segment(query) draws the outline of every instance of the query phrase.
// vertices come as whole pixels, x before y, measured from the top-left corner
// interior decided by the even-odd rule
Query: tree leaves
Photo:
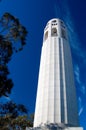
[[[24,105],[21,104],[17,104],[12,101],[8,102],[2,105],[1,103],[0,106],[0,114],[2,117],[5,113],[6,115],[10,113],[11,117],[14,118],[15,118],[19,115],[23,114],[27,114],[28,111],[27,110]]]
[[[12,43],[12,49],[18,51],[19,51],[22,46],[23,48],[23,45],[25,45],[25,40],[27,35],[27,31],[25,27],[21,25],[21,24],[18,19],[13,16],[9,13],[5,13],[1,18],[0,23],[2,28],[0,32],[0,34],[2,34],[4,38],[4,40],[8,41]],[[16,48],[16,44],[16,43],[20,43],[20,44],[19,48]],[[15,44],[13,44],[14,42]],[[22,44],[23,42],[24,44]]]
[[[11,90],[13,86],[12,80],[10,79],[8,79],[8,73],[9,75],[8,67],[7,65],[9,61],[10,61],[12,56],[14,52],[18,52],[22,50],[23,50],[23,46],[27,43],[26,42],[27,31],[25,27],[21,25],[20,21],[15,17],[9,13],[7,12],[5,13],[4,13],[0,20],[0,28],[1,26],[0,31],[0,97],[4,95],[4,96],[8,96],[11,92]]]
[[[9,13],[7,12],[1,17],[0,22],[0,97],[4,96],[8,97],[11,92],[13,85],[13,84],[12,80],[8,78],[9,73],[8,66],[7,66],[14,52],[18,52],[22,50],[23,50],[24,45],[26,44],[26,40],[27,32],[26,28],[20,23],[19,19],[18,19]],[[4,104],[0,104],[0,130],[11,130],[20,129],[25,130],[26,126],[32,126],[33,118],[29,117],[29,121],[28,118],[26,115],[28,111],[27,110],[24,105],[20,104],[17,104],[12,101],[11,101]]]
[[[3,96],[9,97],[8,96],[8,94],[12,93],[11,92],[12,86],[13,88],[13,83],[11,79],[7,79],[7,77],[1,76],[0,77],[0,97]]]
[[[7,103],[2,105],[1,103],[0,106],[0,122],[1,130],[3,130],[7,128],[7,129],[12,130],[10,129],[14,130],[13,129],[15,130],[17,128],[23,128],[21,129],[25,130],[26,126],[31,127],[32,127],[33,123],[32,122],[33,117],[32,119],[32,114],[28,119],[28,116],[26,115],[28,111],[27,110],[24,105],[20,104],[17,104],[12,101],[11,101]]]
[[[9,114],[7,115],[3,116],[5,117],[0,117],[0,130],[16,130],[17,129],[18,130],[23,129],[21,130],[26,130],[26,127],[32,127],[32,125],[30,121],[29,119],[28,121],[28,117],[26,115],[20,116],[19,116],[16,118],[12,119],[10,115]]]

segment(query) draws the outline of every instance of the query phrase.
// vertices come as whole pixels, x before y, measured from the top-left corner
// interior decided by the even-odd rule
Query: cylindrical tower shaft
[[[53,19],[49,21],[45,28],[44,33],[43,44],[41,58],[40,69],[39,73],[38,86],[36,103],[35,116],[34,123],[34,127],[37,127],[41,125],[41,124],[50,123],[61,123],[70,125],[74,126],[78,126],[78,118],[77,107],[76,94],[74,82],[74,78],[73,71],[71,54],[70,47],[68,42],[67,31],[65,26],[63,22],[59,19]]]

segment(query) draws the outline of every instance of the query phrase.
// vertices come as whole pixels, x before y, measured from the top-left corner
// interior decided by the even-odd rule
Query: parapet
[[[48,38],[49,37],[61,37],[65,39],[67,39],[67,30],[65,25],[63,21],[59,19],[55,18],[50,20],[49,20],[47,24],[46,25],[45,29],[44,30],[44,40],[42,41],[46,41]]]

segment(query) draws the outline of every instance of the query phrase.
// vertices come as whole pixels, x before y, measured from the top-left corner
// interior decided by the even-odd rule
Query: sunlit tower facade
[[[35,116],[34,123],[34,127],[38,127],[43,125],[46,124],[50,124],[67,125],[72,130],[82,130],[82,128],[80,126],[79,128],[78,115],[77,103],[75,86],[74,82],[74,78],[72,62],[71,53],[69,44],[68,39],[66,26],[65,26],[63,21],[59,19],[51,19],[47,24],[44,30],[43,44],[42,49],[40,66],[38,83],[37,96],[36,101]]]

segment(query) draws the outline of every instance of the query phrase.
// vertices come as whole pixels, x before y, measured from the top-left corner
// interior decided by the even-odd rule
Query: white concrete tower
[[[35,116],[34,123],[34,127],[37,127],[41,125],[49,123],[58,124],[67,124],[70,128],[70,126],[77,127],[79,126],[78,119],[77,105],[76,96],[76,92],[75,88],[73,71],[71,54],[70,47],[68,41],[67,31],[66,27],[63,22],[59,19],[51,19],[47,24],[44,30],[44,34],[42,50],[41,58],[39,75],[38,84],[37,96],[36,103]],[[82,129],[80,128],[79,128],[76,130],[80,130]],[[72,129],[75,130],[77,129],[75,128],[76,129]]]

